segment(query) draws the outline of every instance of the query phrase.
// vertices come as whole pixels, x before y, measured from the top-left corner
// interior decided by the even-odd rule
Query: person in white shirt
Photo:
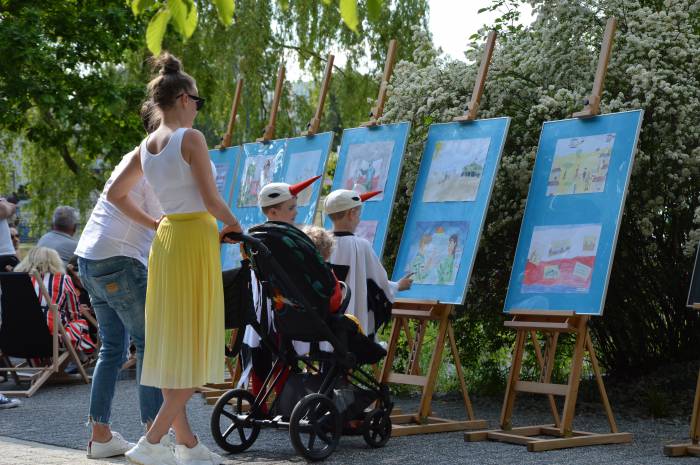
[[[16,206],[3,197],[0,197],[0,271],[5,271],[7,266],[13,268],[19,263],[11,236],[10,229],[8,221],[15,212]]]
[[[409,289],[413,285],[410,273],[397,282],[389,281],[387,273],[368,240],[353,235],[360,221],[363,202],[380,193],[376,191],[361,194],[351,190],[340,189],[329,193],[324,202],[324,210],[333,223],[333,232],[336,238],[336,244],[329,261],[333,265],[341,265],[349,267],[345,282],[351,290],[351,296],[346,313],[354,316],[358,319],[363,332],[372,339],[380,326],[390,318],[390,304],[394,301],[397,291]]]
[[[110,415],[118,373],[127,356],[130,335],[136,347],[137,363],[137,380],[140,380],[145,340],[145,308],[148,254],[155,232],[130,219],[108,200],[106,194],[114,180],[134,157],[139,158],[138,147],[122,158],[106,183],[79,240],[75,253],[78,257],[78,267],[81,280],[87,291],[98,320],[101,344],[98,361],[93,375],[89,410],[92,435],[87,448],[87,457],[92,458],[104,458],[123,454],[135,445],[110,430]],[[141,422],[148,427],[153,422],[163,402],[162,391],[154,387],[139,385],[138,390]],[[151,186],[142,178],[131,190],[129,195],[134,202],[157,219],[163,213]],[[148,131],[150,115],[150,108],[146,104],[142,110],[144,126]]]

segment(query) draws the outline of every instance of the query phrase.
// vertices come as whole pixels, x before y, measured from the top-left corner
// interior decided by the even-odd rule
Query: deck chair
[[[70,377],[63,370],[69,361],[73,361],[78,368],[79,374],[83,381],[87,384],[91,381],[67,335],[58,313],[58,306],[52,303],[48,310],[53,313],[54,328],[53,332],[49,331],[46,319],[28,273],[0,272],[0,305],[1,309],[0,332],[0,357],[26,358],[27,362],[1,369],[4,371],[17,373],[14,380],[29,381],[29,388],[25,390],[0,391],[3,395],[30,397],[51,378]],[[34,358],[48,358],[52,361],[48,366],[36,367],[30,366],[28,360]],[[38,274],[32,274],[40,285],[40,292],[47,302],[52,302],[48,292]],[[63,348],[59,343],[59,339],[63,341]]]

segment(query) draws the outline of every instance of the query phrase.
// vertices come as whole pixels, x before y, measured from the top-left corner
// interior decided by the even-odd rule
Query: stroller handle
[[[240,242],[252,247],[256,251],[266,257],[271,255],[271,253],[267,246],[260,240],[247,234],[230,232],[226,234],[225,233],[224,237]]]

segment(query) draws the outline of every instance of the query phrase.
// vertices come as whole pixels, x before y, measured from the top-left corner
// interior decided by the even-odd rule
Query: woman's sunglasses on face
[[[193,100],[196,104],[196,110],[199,111],[201,110],[205,102],[205,99],[197,96],[192,95],[187,93],[183,93],[178,96],[178,98],[183,96],[186,95]]]

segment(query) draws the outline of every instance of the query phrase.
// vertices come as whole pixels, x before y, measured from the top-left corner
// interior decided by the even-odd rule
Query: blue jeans
[[[137,382],[140,380],[145,340],[145,304],[147,280],[147,271],[144,265],[134,258],[119,256],[100,260],[78,259],[80,277],[84,286],[88,293],[99,324],[99,333],[101,340],[98,362],[93,374],[90,403],[90,421],[105,424],[109,423],[116,382],[121,366],[125,362],[128,349],[130,335],[136,347],[137,360],[136,367]],[[138,391],[141,420],[144,424],[153,421],[163,401],[161,390],[153,387],[139,385]]]

